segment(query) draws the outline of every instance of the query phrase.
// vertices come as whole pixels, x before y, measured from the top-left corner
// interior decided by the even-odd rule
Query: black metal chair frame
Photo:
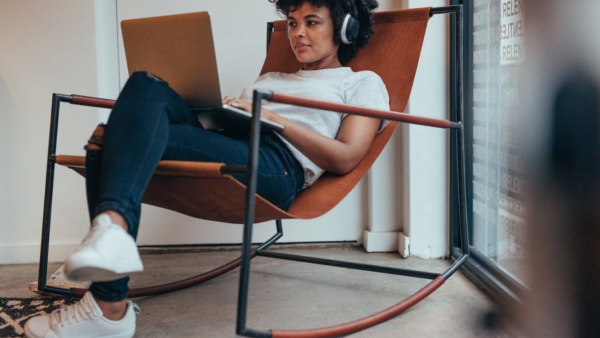
[[[432,8],[429,15],[451,14],[450,61],[451,66],[450,101],[451,121],[439,120],[448,123],[448,129],[457,133],[451,135],[450,147],[452,156],[451,165],[457,167],[457,181],[458,197],[452,188],[450,199],[458,198],[458,209],[451,212],[458,212],[461,254],[443,274],[438,273],[378,266],[266,251],[268,247],[283,237],[282,220],[276,220],[276,234],[256,249],[252,250],[251,238],[254,215],[260,129],[260,113],[262,100],[281,102],[272,92],[255,91],[253,95],[253,115],[251,125],[249,162],[247,166],[226,166],[221,169],[223,174],[246,173],[248,177],[245,204],[245,212],[241,260],[235,260],[221,267],[199,276],[200,277],[221,269],[218,274],[205,278],[200,278],[187,286],[194,285],[223,274],[241,265],[239,285],[236,333],[244,336],[269,338],[273,336],[272,331],[262,331],[248,328],[246,323],[250,261],[254,256],[259,256],[352,269],[434,280],[440,277],[446,280],[458,270],[469,257],[469,243],[467,217],[465,159],[463,83],[463,10],[462,5]],[[100,104],[84,104],[73,102],[73,95],[53,94],[49,138],[40,260],[38,280],[38,291],[69,296],[75,295],[72,290],[50,286],[46,283],[47,273],[54,174],[56,159],[56,147],[60,102],[107,108],[111,106]],[[412,115],[396,113],[395,121],[410,123]],[[270,41],[273,25],[268,22],[267,41]],[[438,287],[423,295],[422,299]],[[422,293],[429,285],[415,294]]]

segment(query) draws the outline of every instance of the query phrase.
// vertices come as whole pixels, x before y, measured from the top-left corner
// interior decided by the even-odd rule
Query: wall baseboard
[[[366,229],[363,233],[363,239],[364,247],[367,252],[391,252],[398,251],[398,231],[386,232],[373,232]]]
[[[209,244],[187,245],[144,245],[139,247],[140,254],[153,254],[176,253],[227,251],[240,251],[241,243],[235,243],[233,244]],[[19,264],[38,263],[40,254],[40,245],[21,245],[17,246],[0,246],[0,265],[11,264]],[[347,248],[358,248],[362,246],[355,241],[336,241],[334,242],[302,242],[278,243],[271,246],[272,249],[320,249],[346,247]],[[49,252],[49,263],[65,262],[69,255],[75,251],[79,244],[51,244]]]
[[[14,264],[37,263],[39,262],[41,245],[24,245],[4,246],[0,246],[0,265],[5,264]],[[56,262],[62,262],[78,247],[79,243],[73,244],[51,244],[49,251],[49,262],[53,263]]]

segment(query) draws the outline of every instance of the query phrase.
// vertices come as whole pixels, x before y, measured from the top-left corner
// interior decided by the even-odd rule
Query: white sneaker
[[[139,308],[132,301],[127,301],[127,309],[124,317],[117,321],[110,320],[103,317],[103,313],[92,296],[91,292],[87,292],[81,300],[76,304],[58,309],[49,314],[39,316],[29,319],[24,328],[26,337],[31,338],[66,338],[70,337],[85,338],[129,338],[133,336],[135,332],[136,322],[136,313],[139,313]]]
[[[92,222],[92,227],[89,233],[75,252],[69,258],[65,263],[65,270],[67,278],[73,281],[92,281],[94,282],[115,280],[126,276],[133,272],[142,271],[143,267],[135,241],[121,226],[113,224],[109,215],[101,212]]]

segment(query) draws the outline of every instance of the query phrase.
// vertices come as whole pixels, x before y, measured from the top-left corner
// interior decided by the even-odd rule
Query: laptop
[[[126,20],[121,21],[121,25],[129,75],[137,71],[146,71],[155,75],[168,82],[170,87],[178,93],[192,110],[198,114],[198,118],[204,129],[249,129],[252,113],[223,104],[220,87],[210,16],[208,12],[198,12],[185,14]],[[261,118],[261,130],[283,131],[283,125]]]

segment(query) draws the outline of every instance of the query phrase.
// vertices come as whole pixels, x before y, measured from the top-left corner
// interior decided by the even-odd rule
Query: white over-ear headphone
[[[358,34],[360,26],[360,23],[358,19],[358,12],[355,4],[355,0],[350,0],[353,8],[354,13],[354,17],[349,13],[347,13],[344,19],[343,24],[341,30],[341,39],[344,44],[351,44]]]
[[[350,0],[353,8],[354,15],[353,17],[351,13],[347,13],[344,18],[340,33],[342,42],[345,44],[351,44],[358,34],[360,26],[360,23],[358,19],[358,13],[357,8],[355,4],[355,0]],[[286,27],[286,36],[289,40],[289,23]]]

